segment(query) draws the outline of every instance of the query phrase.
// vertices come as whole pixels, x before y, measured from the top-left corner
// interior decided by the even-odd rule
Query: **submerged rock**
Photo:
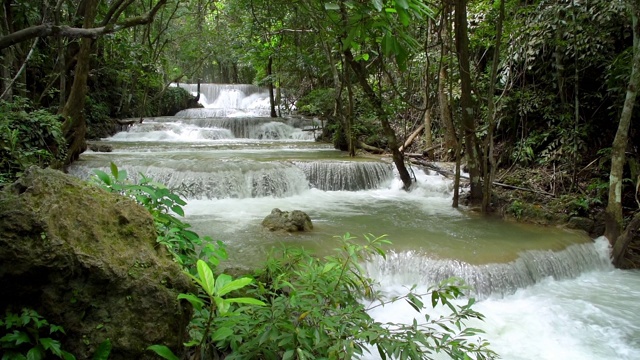
[[[0,192],[0,313],[9,308],[16,312],[23,307],[32,307],[52,323],[63,326],[67,334],[62,338],[63,348],[81,359],[90,358],[98,345],[109,338],[113,346],[110,359],[137,359],[152,358],[146,347],[153,344],[163,344],[177,350],[186,338],[185,330],[191,315],[190,308],[176,299],[179,293],[193,291],[193,285],[162,247],[156,246],[154,222],[147,211],[129,199],[103,190],[57,171],[31,168],[17,182]]]
[[[282,211],[275,207],[270,214],[262,221],[262,225],[271,231],[285,231],[289,232],[310,231],[314,228],[313,227],[310,217],[305,212],[298,210],[293,210],[292,212]]]

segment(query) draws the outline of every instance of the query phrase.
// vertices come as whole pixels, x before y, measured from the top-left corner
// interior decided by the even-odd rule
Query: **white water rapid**
[[[283,243],[312,249],[320,254],[329,254],[336,244],[334,236],[349,232],[357,236],[367,233],[388,235],[393,244],[388,250],[387,260],[375,259],[364,265],[370,275],[379,281],[382,292],[395,295],[415,283],[422,290],[449,276],[460,276],[476,289],[471,294],[479,300],[474,308],[486,316],[485,322],[468,324],[485,330],[492,349],[507,360],[640,360],[640,272],[616,270],[609,263],[607,242],[602,239],[591,240],[583,234],[559,228],[549,228],[485,218],[465,210],[451,209],[451,181],[414,167],[417,186],[410,192],[403,191],[388,159],[362,157],[352,159],[328,145],[314,142],[313,128],[319,125],[317,120],[298,117],[272,119],[265,116],[266,93],[250,85],[223,85],[203,84],[201,98],[206,108],[185,110],[174,117],[151,118],[103,141],[113,147],[112,153],[85,152],[69,171],[79,177],[88,178],[95,168],[107,170],[111,160],[134,176],[140,172],[175,190],[188,199],[186,220],[198,232],[226,242],[231,259],[227,266],[250,267],[260,263],[272,247]],[[259,222],[276,207],[286,211],[298,209],[307,212],[313,220],[314,230],[308,233],[287,236],[264,231]],[[412,321],[418,314],[405,302],[373,310],[370,314],[382,321]],[[180,84],[193,92],[196,86]]]

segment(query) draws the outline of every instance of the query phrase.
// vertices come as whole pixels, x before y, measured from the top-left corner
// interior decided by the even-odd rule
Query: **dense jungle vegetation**
[[[86,141],[113,131],[115,119],[172,114],[194,101],[186,91],[168,85],[177,82],[253,83],[270,88],[274,116],[293,111],[325,120],[324,139],[355,156],[361,151],[390,153],[407,190],[413,182],[406,165],[411,161],[454,161],[465,164],[469,175],[467,204],[486,213],[502,209],[516,217],[545,217],[547,211],[600,219],[613,248],[614,262],[620,266],[638,266],[635,234],[640,224],[638,189],[640,185],[640,136],[634,104],[640,80],[640,0],[631,0],[387,0],[355,1],[165,0],[3,0],[0,15],[0,183],[9,183],[31,164],[64,168],[86,150]],[[189,266],[204,290],[204,299],[186,297],[198,310],[200,325],[210,321],[208,306],[225,309],[225,304],[204,279],[207,270],[192,262]],[[222,331],[210,335],[204,325],[198,345],[213,341],[229,350],[248,351]],[[494,193],[493,181],[530,190],[513,199]],[[323,270],[302,254],[287,254],[308,272]],[[282,288],[253,290],[249,297],[266,301]],[[349,259],[334,262],[354,266]],[[218,277],[219,282],[241,285]],[[456,191],[453,206],[459,205]],[[298,321],[307,316],[301,310]]]

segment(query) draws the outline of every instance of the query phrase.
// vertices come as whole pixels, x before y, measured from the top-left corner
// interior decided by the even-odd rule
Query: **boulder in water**
[[[195,291],[191,281],[172,260],[164,248],[157,245],[153,219],[146,210],[131,200],[108,192],[55,170],[44,170],[31,167],[17,182],[0,191],[0,313],[4,314],[6,308],[18,313],[23,306],[33,308],[50,322],[64,327],[66,334],[62,339],[62,347],[80,359],[89,359],[100,343],[107,339],[113,344],[110,359],[138,359],[155,358],[146,349],[149,345],[164,344],[175,350],[179,349],[185,339],[185,331],[191,316],[191,308],[177,299],[179,293]]]
[[[262,225],[271,231],[281,231],[292,232],[309,231],[313,229],[313,226],[310,217],[305,212],[298,210],[294,210],[290,212],[286,211],[282,211],[275,207],[270,214],[262,221]]]

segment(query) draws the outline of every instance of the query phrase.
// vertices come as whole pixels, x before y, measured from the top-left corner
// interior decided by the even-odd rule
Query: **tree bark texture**
[[[640,26],[639,22],[640,14],[640,0],[629,0],[629,5],[633,23],[633,41],[634,51],[631,75],[627,89],[624,105],[622,110],[618,127],[612,146],[611,170],[610,172],[608,204],[605,213],[605,235],[613,247],[623,229],[622,199],[622,188],[623,172],[625,161],[625,152],[628,142],[628,133],[630,126],[638,88],[640,85]]]
[[[477,144],[476,130],[471,92],[471,83],[470,70],[469,51],[468,26],[467,21],[466,0],[457,0],[455,4],[455,30],[456,44],[461,80],[461,96],[460,100],[461,110],[461,124],[464,132],[465,148],[470,180],[470,205],[480,205],[482,201],[482,186],[480,176],[480,167],[479,154]]]
[[[384,134],[392,154],[393,161],[398,171],[405,190],[409,189],[412,183],[412,179],[404,163],[404,157],[402,153],[399,149],[397,137],[389,122],[389,117],[382,105],[382,100],[377,96],[367,80],[367,71],[362,64],[354,60],[353,54],[347,49],[344,53],[346,61],[353,70],[366,96],[372,105],[382,125]]]
[[[451,10],[450,5],[446,5],[442,15],[442,34],[441,38],[442,48],[441,52],[438,76],[438,99],[440,114],[440,118],[442,125],[445,130],[444,135],[444,148],[448,151],[457,147],[457,137],[455,127],[453,122],[450,102],[450,98],[446,90],[448,77],[448,57],[450,53],[450,20],[449,18]]]
[[[505,10],[505,0],[500,0],[500,4],[498,21],[496,25],[496,37],[490,77],[490,82],[488,94],[488,102],[487,106],[488,112],[488,125],[487,134],[484,146],[484,158],[483,175],[484,183],[482,207],[482,213],[488,213],[491,201],[491,185],[494,179],[496,166],[494,155],[494,132],[496,125],[496,103],[495,96],[498,68],[500,56],[500,51],[502,39],[502,28]]]
[[[65,161],[66,166],[78,158],[81,153],[86,149],[86,124],[84,111],[87,89],[87,82],[90,69],[90,59],[93,40],[88,37],[81,39],[79,53],[78,51],[73,83],[70,92],[69,96],[61,113],[65,118],[62,128],[63,133],[67,141],[67,155]],[[86,29],[93,26],[95,20],[97,9],[97,0],[88,0],[85,4],[85,9],[83,25]]]
[[[268,85],[270,105],[270,117],[274,118],[278,117],[275,109],[275,101],[274,92],[273,77],[272,79],[273,74],[272,70],[273,64],[273,60],[272,56],[269,56],[268,61],[267,67]]]
[[[623,264],[624,257],[629,245],[632,241],[637,235],[640,228],[640,212],[635,214],[635,215],[622,234],[616,240],[612,250],[612,260],[613,264],[617,267],[621,267]]]

